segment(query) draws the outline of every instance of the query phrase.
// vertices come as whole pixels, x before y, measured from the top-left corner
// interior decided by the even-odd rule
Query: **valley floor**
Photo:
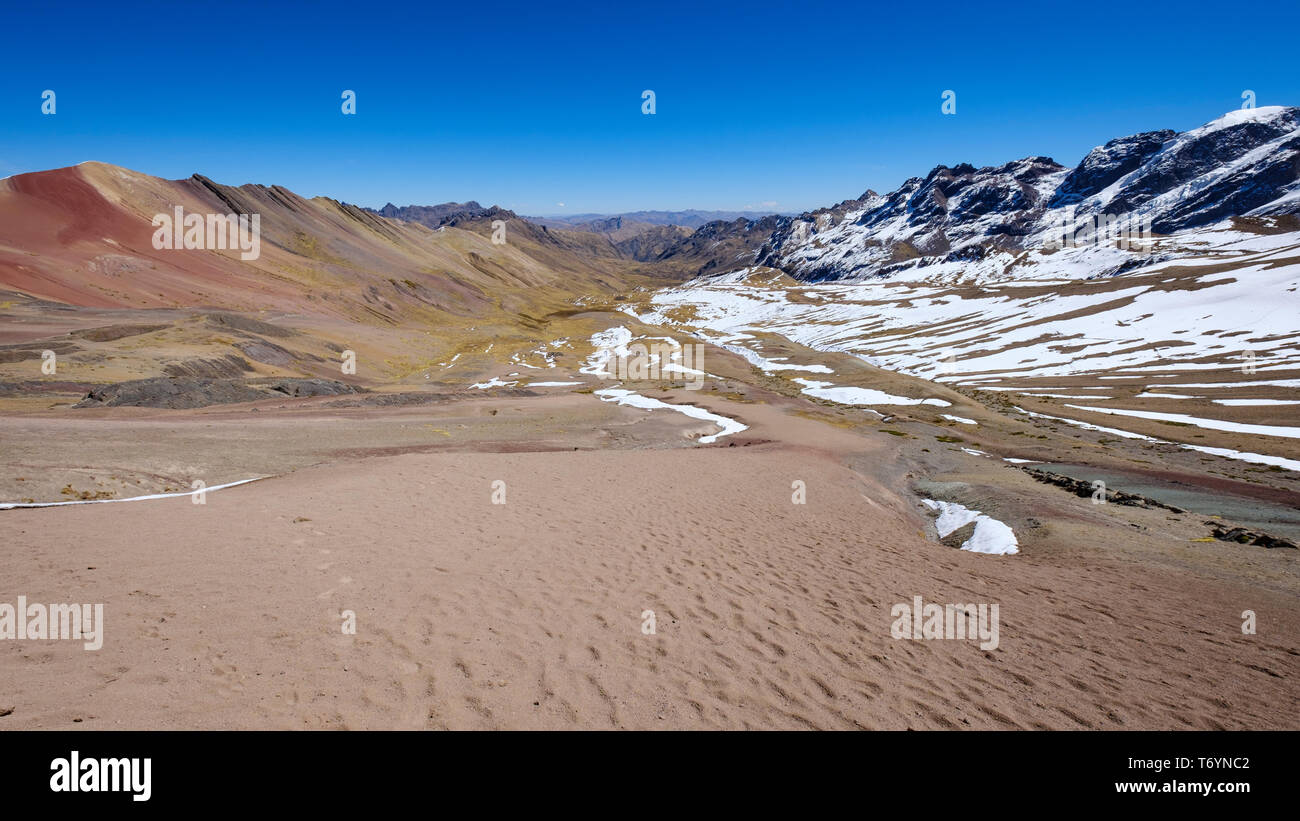
[[[851,413],[755,387],[743,398],[675,389],[662,396],[745,422],[749,429],[704,446],[687,439],[717,428],[678,414],[619,406],[585,393],[527,395],[502,392],[413,408],[328,408],[318,399],[167,413],[112,408],[76,416],[29,413],[0,417],[10,499],[15,476],[91,470],[84,444],[100,440],[122,471],[165,472],[179,442],[205,467],[209,485],[275,473],[262,481],[209,493],[201,506],[188,498],[0,511],[0,579],[32,602],[103,602],[103,649],[88,652],[76,641],[0,641],[0,729],[31,728],[1055,728],[1299,728],[1300,624],[1295,551],[1209,541],[1200,516],[1150,508],[1099,505],[1034,480],[1017,466],[940,447],[915,425],[888,436]],[[999,646],[984,651],[977,641],[895,639],[891,609],[920,595],[925,603],[998,604]],[[943,495],[994,515],[1016,529],[1017,555],[982,555],[940,544],[922,497]],[[1245,610],[1257,613],[1258,633],[1242,634]],[[344,632],[344,611],[355,612],[355,635]],[[793,503],[799,481],[807,503]]]

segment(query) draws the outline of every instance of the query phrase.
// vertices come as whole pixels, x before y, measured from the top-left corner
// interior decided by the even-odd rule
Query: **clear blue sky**
[[[868,188],[884,192],[940,163],[987,165],[1040,153],[1072,166],[1092,147],[1116,136],[1165,127],[1186,130],[1240,106],[1243,89],[1255,90],[1259,104],[1300,104],[1300,3],[1113,2],[1061,3],[906,2],[680,3],[421,2],[173,3],[10,2],[3,16],[3,70],[0,74],[0,176],[97,159],[172,179],[198,172],[225,183],[259,182],[371,206],[473,199],[533,214],[696,208],[798,211],[853,197]],[[344,88],[358,93],[356,116],[339,111]],[[57,114],[41,115],[41,91],[57,92]],[[941,93],[957,92],[957,115],[941,115]],[[657,114],[641,114],[642,90],[657,94]]]

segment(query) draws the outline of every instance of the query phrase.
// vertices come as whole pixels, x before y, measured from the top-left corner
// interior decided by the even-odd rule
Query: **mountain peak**
[[[1270,216],[1300,212],[1300,107],[1272,106],[1230,112],[1204,125],[1181,133],[1166,129],[1115,138],[1093,149],[1071,170],[1047,156],[1037,155],[978,169],[970,163],[936,166],[923,178],[914,176],[881,198],[869,191],[859,199],[783,221],[768,235],[748,242],[756,261],[807,281],[873,276],[917,264],[919,258],[960,263],[998,252],[1016,253],[1036,247],[1053,224],[1101,213],[1142,219],[1156,234],[1170,234],[1213,224],[1232,217]],[[754,223],[746,223],[746,233],[762,233]],[[729,264],[740,257],[728,247]]]
[[[1289,119],[1293,121],[1300,119],[1300,108],[1292,106],[1263,106],[1259,107],[1239,109],[1230,111],[1219,117],[1195,129],[1189,130],[1186,134],[1199,136],[1223,129],[1237,126],[1250,122],[1271,122],[1284,119]]]

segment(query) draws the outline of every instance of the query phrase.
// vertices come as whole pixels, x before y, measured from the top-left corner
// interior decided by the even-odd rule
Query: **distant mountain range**
[[[431,228],[438,228],[452,220],[470,218],[470,219],[495,218],[500,214],[510,218],[516,217],[513,213],[494,206],[486,208],[474,200],[463,203],[450,202],[436,205],[423,206],[411,205],[399,207],[390,202],[378,210],[368,209],[383,216],[419,223]]]
[[[724,273],[751,266],[771,267],[804,281],[864,278],[933,265],[967,263],[1043,247],[1051,230],[1102,214],[1130,218],[1162,236],[1233,218],[1300,214],[1300,108],[1275,106],[1234,111],[1191,131],[1158,130],[1117,138],[1093,150],[1071,169],[1046,156],[1029,157],[992,167],[938,165],[925,176],[910,179],[885,196],[869,190],[858,197],[798,215],[727,211],[639,211],[613,215],[586,214],[558,217],[520,217],[507,210],[474,202],[398,207],[390,204],[374,213],[436,227],[495,219],[519,219],[562,234],[590,233],[609,241],[604,253],[639,262],[662,263],[680,273],[702,275]]]
[[[668,253],[696,229],[713,222],[760,218],[758,212],[685,210],[681,211],[641,211],[612,215],[594,213],[555,217],[518,217],[514,212],[494,206],[485,207],[474,201],[462,203],[451,202],[437,205],[397,207],[391,203],[374,212],[384,216],[418,223],[434,228],[477,220],[522,219],[544,228],[597,234],[607,239],[620,256],[643,262],[657,259]]]
[[[1188,132],[1156,131],[1118,138],[1089,152],[1074,169],[1040,155],[985,168],[942,165],[884,195],[873,192],[800,215],[733,216],[689,227],[671,221],[702,218],[709,212],[647,212],[571,221],[533,220],[474,201],[368,210],[324,197],[305,198],[277,185],[223,185],[201,175],[168,181],[99,162],[0,178],[0,314],[0,381],[22,382],[46,351],[83,357],[77,379],[89,384],[138,378],[334,378],[339,352],[359,349],[390,378],[420,384],[453,356],[488,367],[487,346],[514,339],[511,355],[536,351],[536,340],[591,336],[578,317],[595,305],[652,313],[649,296],[703,275],[700,291],[755,282],[866,281],[890,276],[948,290],[922,305],[906,293],[886,301],[865,298],[852,312],[840,301],[755,303],[773,314],[741,318],[817,344],[835,344],[906,368],[934,367],[938,359],[890,348],[863,328],[889,321],[904,329],[946,314],[954,335],[997,314],[1014,330],[1062,282],[1101,280],[1118,288],[1142,278],[1168,329],[1148,322],[1123,344],[1158,343],[1200,356],[1228,357],[1250,343],[1275,360],[1292,356],[1295,281],[1285,269],[1300,241],[1300,109],[1276,107],[1235,111]],[[1135,214],[1157,235],[1148,254],[1099,243],[1057,250],[1047,240],[1062,222],[1102,214]],[[258,217],[258,251],[248,255],[226,243],[221,216]],[[49,312],[74,318],[67,330],[117,323],[98,339],[43,339]],[[1085,333],[1075,322],[1076,302],[1062,301],[1057,336],[1028,330],[1047,347]],[[1147,321],[1153,312],[1126,304],[1106,321],[1120,328]],[[1229,271],[1241,290],[1165,298],[1166,290],[1197,294]],[[997,286],[1004,279],[1038,283],[1014,305]],[[135,338],[160,325],[169,346],[163,355]],[[289,317],[302,334],[279,337],[266,321]],[[158,224],[187,225],[183,251]],[[1263,327],[1262,342],[1234,339],[1249,327]],[[1199,322],[1199,348],[1178,335]],[[496,220],[507,222],[507,242],[494,239]],[[854,322],[832,332],[822,327],[851,315]],[[1046,348],[1033,355],[1044,363],[1061,353]],[[991,351],[1011,342],[990,335]],[[863,295],[893,291],[891,281]],[[192,239],[188,220],[201,216]]]
[[[620,213],[612,215],[592,213],[567,216],[526,217],[531,221],[541,224],[552,224],[556,227],[576,227],[612,220],[666,226],[675,226],[696,229],[708,223],[718,221],[731,221],[742,218],[749,219],[759,219],[771,212],[747,211],[709,211],[689,209],[680,211],[668,211],[646,210]]]
[[[1182,234],[1234,219],[1271,233],[1300,231],[1300,107],[1269,107],[1234,111],[1189,132],[1155,131],[1117,138],[1089,152],[1074,169],[1040,155],[985,168],[940,165],[883,196],[874,192],[799,215],[740,215],[735,212],[653,211],[540,219],[472,201],[368,210],[324,198],[304,199],[278,186],[227,186],[199,176],[169,182],[98,163],[6,178],[0,189],[0,287],[46,299],[94,305],[214,304],[240,297],[274,305],[285,279],[262,279],[258,268],[300,279],[286,305],[302,306],[302,286],[340,276],[315,297],[324,306],[350,290],[358,271],[375,273],[350,308],[398,320],[405,284],[429,277],[424,305],[455,312],[493,303],[500,282],[527,289],[542,281],[613,283],[624,274],[671,281],[765,266],[804,281],[865,279],[905,272],[942,272],[953,277],[1011,276],[1029,264],[1038,275],[1069,262],[1074,275],[1101,276],[1149,263],[1125,254],[1043,254],[1050,231],[1071,216],[1136,214],[1158,235]],[[220,253],[186,256],[154,250],[150,217],[181,203],[194,212],[261,214],[263,260],[246,266]],[[509,223],[509,246],[488,243],[496,219]],[[1213,252],[1211,245],[1184,244],[1187,253]]]
[[[1233,218],[1300,214],[1300,108],[1270,107],[1235,111],[1183,134],[1164,129],[1115,139],[1093,150],[1072,170],[1047,157],[1030,157],[994,167],[936,166],[927,176],[911,178],[886,196],[868,190],[858,198],[792,217],[769,217],[708,224],[664,254],[663,259],[689,260],[700,274],[723,273],[749,264],[776,268],[804,281],[862,278],[944,263],[971,263],[990,257],[1044,247],[1052,230],[1103,214],[1130,218],[1149,225],[1155,235],[1168,235]]]

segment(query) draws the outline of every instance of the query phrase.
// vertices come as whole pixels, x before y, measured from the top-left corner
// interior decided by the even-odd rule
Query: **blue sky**
[[[999,3],[722,3],[688,3],[331,3],[12,3],[4,16],[4,68],[0,80],[0,176],[99,160],[173,179],[199,172],[221,182],[279,184],[309,196],[324,195],[373,207],[475,199],[530,215],[690,208],[798,211],[857,196],[868,188],[885,192],[941,163],[987,165],[1040,153],[1072,166],[1092,147],[1116,136],[1160,128],[1188,129],[1241,105],[1242,90],[1254,90],[1259,104],[1300,104],[1300,71],[1295,60],[1300,2],[1232,6],[1199,2]],[[357,92],[357,115],[341,114],[341,92]],[[956,91],[957,114],[941,114],[941,93]],[[41,92],[57,92],[56,114],[41,114]],[[644,89],[656,92],[656,114],[640,113]]]

